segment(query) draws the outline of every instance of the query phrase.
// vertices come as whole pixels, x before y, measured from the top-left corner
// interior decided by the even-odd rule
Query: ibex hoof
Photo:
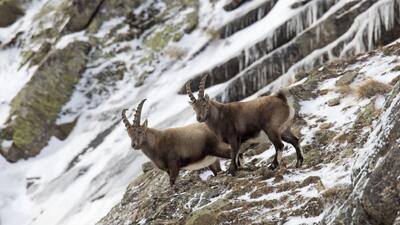
[[[177,186],[173,185],[175,186],[171,186],[169,191],[170,191],[173,196],[175,194],[178,193],[178,191],[179,191]]]
[[[229,167],[228,172],[227,170],[228,174],[230,174],[232,176],[236,176],[237,174],[237,173],[236,169],[235,169],[231,167]]]
[[[300,168],[302,165],[303,164],[303,160],[297,160],[296,167],[296,168]]]

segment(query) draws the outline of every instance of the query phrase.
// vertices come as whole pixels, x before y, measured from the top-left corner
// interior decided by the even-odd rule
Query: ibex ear
[[[146,132],[147,129],[148,123],[148,120],[146,119],[143,124],[142,126]]]

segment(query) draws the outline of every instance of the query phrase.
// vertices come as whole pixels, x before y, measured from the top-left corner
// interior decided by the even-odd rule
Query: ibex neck
[[[213,126],[223,117],[222,113],[222,109],[223,105],[221,103],[214,101],[210,100],[209,116],[206,122],[207,126],[213,130],[214,128]]]
[[[149,128],[148,128],[146,132],[145,142],[143,144],[142,150],[144,154],[154,161],[154,160],[158,159],[159,154],[157,154],[157,145],[158,139],[157,137],[159,132],[157,129]]]

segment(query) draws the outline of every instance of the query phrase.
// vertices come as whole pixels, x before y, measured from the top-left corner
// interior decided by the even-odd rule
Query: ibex
[[[273,144],[276,150],[274,159],[269,168],[274,170],[279,164],[284,145],[282,140],[293,145],[296,150],[297,156],[297,160],[296,167],[301,167],[303,160],[303,155],[299,145],[299,139],[292,133],[290,128],[292,120],[294,116],[294,110],[289,105],[285,94],[281,91],[274,96],[265,96],[246,102],[236,102],[224,104],[210,99],[208,95],[204,95],[205,84],[207,76],[204,76],[200,82],[199,88],[198,99],[195,98],[191,90],[190,81],[186,84],[187,93],[191,101],[189,102],[196,114],[197,122],[203,122],[225,142],[229,144],[232,148],[231,159],[231,163],[228,171],[231,175],[235,175],[238,165],[238,154],[241,144],[247,140],[256,136],[263,130]]]
[[[148,123],[147,118],[142,125],[140,121],[142,108],[146,98],[139,103],[134,115],[134,119],[131,125],[126,116],[127,109],[122,110],[122,120],[126,128],[131,141],[131,146],[136,150],[142,150],[145,155],[150,158],[155,165],[160,169],[165,171],[169,174],[171,188],[173,186],[181,168],[185,169],[194,170],[200,169],[205,167],[209,167],[215,176],[220,169],[219,164],[219,157],[229,159],[231,150],[229,145],[220,141],[217,137],[206,125],[198,123],[189,125],[182,127],[172,128],[161,130],[147,127]]]

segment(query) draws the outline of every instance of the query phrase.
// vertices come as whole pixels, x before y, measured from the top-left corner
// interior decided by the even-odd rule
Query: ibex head
[[[210,102],[208,94],[204,94],[205,84],[207,76],[206,74],[201,80],[199,86],[199,88],[198,99],[195,98],[191,90],[190,84],[191,82],[190,80],[186,85],[187,94],[189,95],[191,101],[189,102],[191,105],[196,114],[197,120],[199,122],[204,122],[208,119]]]
[[[142,148],[143,142],[144,144],[146,134],[148,121],[147,122],[147,118],[144,123],[141,126],[140,121],[141,113],[143,105],[146,100],[147,99],[143,99],[138,106],[135,113],[133,122],[131,125],[130,123],[126,116],[126,113],[127,109],[122,110],[122,120],[124,123],[128,133],[131,139],[131,146],[136,150],[138,150]]]

